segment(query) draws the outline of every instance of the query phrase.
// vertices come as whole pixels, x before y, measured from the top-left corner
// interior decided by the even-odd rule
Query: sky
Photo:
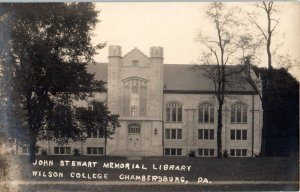
[[[97,2],[96,9],[100,11],[99,18],[100,22],[98,23],[94,32],[93,40],[93,44],[107,42],[107,47],[98,51],[100,52],[95,57],[96,62],[107,62],[108,48],[109,45],[120,45],[122,48],[123,55],[136,47],[149,56],[150,46],[160,46],[164,48],[164,64],[184,64],[199,63],[200,54],[203,50],[203,46],[196,40],[197,34],[202,31],[209,35],[215,32],[212,27],[205,14],[209,3],[199,2],[129,2],[125,3],[117,2]],[[289,54],[300,61],[300,2],[275,2],[279,12],[274,13],[274,18],[279,19],[280,23],[276,29],[276,34],[273,40],[272,49],[276,50],[276,54]],[[262,24],[266,23],[264,12],[256,10],[253,3],[246,2],[240,3],[226,2],[225,6],[236,6],[244,10],[257,12],[259,20]],[[261,61],[258,66],[267,66],[267,58],[264,48],[258,53]],[[300,72],[299,68],[293,68],[290,72],[300,80]]]

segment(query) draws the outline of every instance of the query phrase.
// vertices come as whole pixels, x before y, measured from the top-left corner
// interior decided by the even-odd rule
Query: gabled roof
[[[213,83],[208,77],[204,75],[205,72],[203,68],[199,67],[195,71],[195,65],[183,64],[164,64],[164,92],[174,93],[178,92],[187,93],[209,93],[214,91]],[[95,80],[101,80],[107,83],[107,79],[108,63],[96,63],[95,65],[93,64],[88,65],[88,71],[91,73],[95,73]],[[255,92],[253,88],[242,78],[241,79],[242,74],[236,74],[237,84],[226,89],[230,92],[249,93]],[[232,70],[238,66],[228,66],[228,69]]]

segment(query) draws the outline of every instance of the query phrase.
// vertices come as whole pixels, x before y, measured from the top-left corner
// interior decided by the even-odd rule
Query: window
[[[172,103],[168,103],[166,107],[166,121],[169,122],[182,122],[182,105],[176,102],[170,102]]]
[[[247,107],[246,105],[241,103],[237,103],[237,104],[232,105],[231,110],[231,123],[247,123]]]
[[[131,79],[123,82],[123,115],[126,116],[146,116],[147,106],[147,83],[145,80],[137,79]]]
[[[214,129],[198,129],[198,139],[211,140],[215,139],[214,138]]]
[[[236,157],[247,156],[247,149],[231,149],[230,152],[230,156]]]
[[[138,60],[133,60],[132,62],[132,66],[135,67],[139,66],[138,65]]]
[[[182,154],[182,149],[180,148],[165,148],[164,153],[166,156],[181,156]]]
[[[230,139],[233,140],[247,140],[247,130],[231,130],[230,133]]]
[[[103,147],[87,147],[87,154],[92,155],[103,155],[103,150],[104,152]]]
[[[198,149],[198,156],[209,157],[215,156],[214,155],[214,149]]]
[[[140,126],[135,124],[131,124],[133,125],[129,125],[128,129],[128,133],[131,134],[140,134]]]
[[[54,154],[71,154],[71,147],[54,147]]]
[[[165,139],[182,139],[182,129],[166,129],[165,132]]]
[[[200,123],[214,123],[214,105],[213,105],[209,103],[203,103],[199,105],[198,112],[198,119]]]
[[[92,130],[94,131],[88,131],[87,136],[89,138],[104,138],[104,136],[101,132],[97,130]]]
[[[22,146],[22,154],[30,154],[30,147],[28,146]],[[35,154],[38,154],[39,150],[39,148],[37,145],[35,149]]]

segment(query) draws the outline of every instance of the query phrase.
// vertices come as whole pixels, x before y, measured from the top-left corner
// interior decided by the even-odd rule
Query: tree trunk
[[[36,158],[35,154],[36,150],[36,139],[31,139],[29,148],[30,156],[30,163],[33,163],[34,162]]]
[[[218,117],[217,132],[217,156],[218,158],[222,158],[222,125],[223,127],[222,122],[222,105],[219,105],[218,113]]]
[[[106,153],[107,149],[106,151],[107,147],[107,136],[105,136],[105,141],[104,154],[106,157]]]

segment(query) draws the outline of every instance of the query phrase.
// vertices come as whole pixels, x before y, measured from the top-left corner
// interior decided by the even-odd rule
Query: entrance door
[[[135,124],[131,125],[129,125],[128,130],[128,150],[131,151],[140,151],[141,147],[140,130],[140,126]]]

